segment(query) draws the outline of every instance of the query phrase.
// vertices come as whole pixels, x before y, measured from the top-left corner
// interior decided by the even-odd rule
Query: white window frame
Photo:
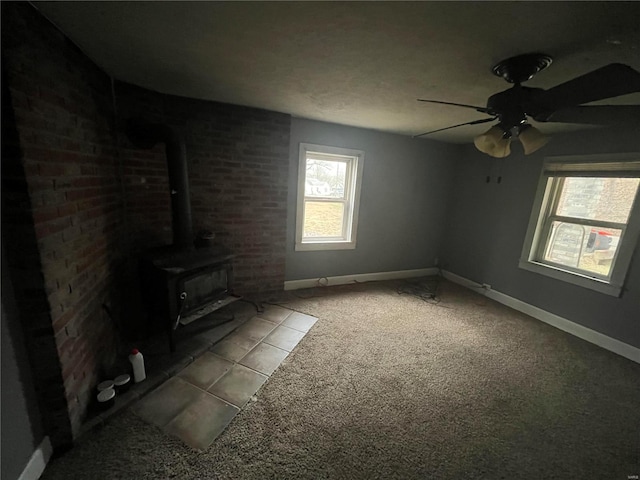
[[[553,216],[558,196],[558,189],[561,184],[560,178],[584,176],[589,177],[640,177],[640,153],[550,157],[545,159],[519,263],[520,268],[609,295],[620,297],[634,250],[640,236],[640,188],[636,195],[626,225],[611,223],[610,227],[623,229],[615,258],[612,263],[612,269],[608,279],[596,274],[592,274],[542,260],[548,232],[548,226],[553,219],[563,218]],[[610,223],[580,219],[580,223],[588,224],[592,223],[600,225]]]
[[[364,162],[364,152],[360,150],[305,143],[300,143],[299,151],[298,191],[297,202],[295,251],[300,251],[356,249],[356,242],[360,195]],[[305,190],[307,158],[309,153],[330,158],[335,156],[335,160],[347,162],[346,175],[343,199],[331,197],[324,198],[316,196],[310,197],[305,197]],[[303,237],[303,230],[305,214],[305,201],[312,201],[343,202],[344,206],[343,229],[344,235],[339,237]]]

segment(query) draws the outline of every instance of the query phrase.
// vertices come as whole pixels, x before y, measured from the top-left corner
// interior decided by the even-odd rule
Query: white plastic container
[[[134,382],[138,383],[146,379],[146,375],[143,356],[137,349],[133,349],[131,353],[128,358],[131,363],[133,368],[133,372]]]

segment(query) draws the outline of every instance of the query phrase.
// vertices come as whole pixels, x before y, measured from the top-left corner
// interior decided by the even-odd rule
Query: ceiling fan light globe
[[[525,155],[532,154],[544,146],[550,141],[550,137],[542,133],[536,128],[532,126],[528,126],[520,131],[518,137],[522,143]]]
[[[486,154],[495,158],[503,158],[507,156],[511,153],[510,147],[511,139],[510,137],[506,138],[504,136],[504,131],[498,126],[493,126],[486,132],[474,138],[474,144],[478,150]]]

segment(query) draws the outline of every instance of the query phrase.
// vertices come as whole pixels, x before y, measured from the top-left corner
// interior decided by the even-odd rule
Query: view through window
[[[552,189],[557,191],[557,204],[547,219],[548,240],[544,246],[543,261],[568,267],[606,279],[609,278],[637,191],[640,179],[636,178],[609,178],[567,177],[554,179]]]
[[[541,180],[523,250],[519,267],[612,295],[620,295],[624,281],[640,232],[640,207],[638,198],[640,187],[640,155],[630,154],[573,157],[554,157],[544,165]]]
[[[317,145],[301,144],[297,236],[296,249],[355,248],[355,237],[357,221],[359,190],[359,182],[362,170],[363,152],[359,151]]]
[[[303,237],[334,238],[344,238],[345,216],[347,204],[345,193],[345,186],[347,186],[347,167],[349,160],[338,158],[328,160],[321,156],[309,153],[306,163],[305,192],[305,212],[303,232]]]

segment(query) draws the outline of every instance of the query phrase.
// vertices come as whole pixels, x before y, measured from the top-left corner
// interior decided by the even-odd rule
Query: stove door
[[[183,292],[187,294],[181,314],[185,315],[218,298],[227,292],[228,288],[228,276],[227,267],[223,265],[194,274],[184,278],[178,284],[178,291],[176,292],[179,296]]]

